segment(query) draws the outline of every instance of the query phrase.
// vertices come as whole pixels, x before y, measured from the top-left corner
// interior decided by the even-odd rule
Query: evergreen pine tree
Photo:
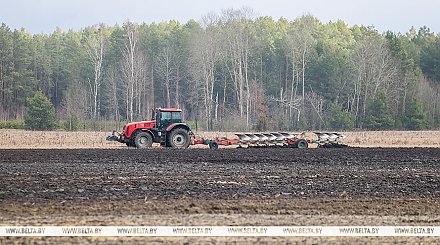
[[[424,128],[426,128],[426,119],[424,114],[421,108],[421,104],[415,99],[412,99],[409,103],[403,119],[403,124],[405,128],[405,129],[414,130],[420,130]]]
[[[354,119],[351,113],[349,112],[343,111],[340,105],[336,103],[333,103],[331,107],[331,111],[329,119],[329,125],[331,129],[338,130],[348,130],[353,128],[354,126]]]
[[[368,107],[368,113],[365,119],[364,124],[366,128],[374,130],[382,130],[389,129],[393,127],[393,120],[388,110],[386,97],[385,94],[381,93],[376,96],[372,102]]]

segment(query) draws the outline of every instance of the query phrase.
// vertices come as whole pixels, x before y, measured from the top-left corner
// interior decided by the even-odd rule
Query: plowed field
[[[214,151],[207,149],[192,149],[182,150],[153,148],[146,150],[127,149],[27,150],[0,150],[0,225],[440,225],[440,148],[395,148],[391,149],[371,148],[325,149],[222,149]],[[198,243],[267,242],[331,243],[335,242],[365,244],[387,242],[390,238],[291,238],[285,237],[255,238],[93,238],[46,237],[42,238],[0,238],[0,243],[118,243],[122,241],[143,243],[194,242]],[[436,238],[393,238],[393,242],[436,242]]]

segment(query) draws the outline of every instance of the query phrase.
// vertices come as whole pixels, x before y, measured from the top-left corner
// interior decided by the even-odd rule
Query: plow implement
[[[206,139],[194,136],[191,144],[195,145],[200,144],[209,145],[210,149],[217,150],[219,145],[226,146],[231,146],[235,145],[239,148],[301,148],[299,149],[308,148],[309,144],[316,144],[318,148],[344,148],[348,146],[339,142],[339,141],[347,136],[337,133],[327,133],[315,132],[316,137],[310,138],[305,132],[299,133],[294,133],[279,132],[275,133],[253,133],[235,134],[238,139],[218,138],[210,139]]]

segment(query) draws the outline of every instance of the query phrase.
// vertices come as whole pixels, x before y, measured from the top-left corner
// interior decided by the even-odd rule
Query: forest
[[[121,25],[96,24],[77,31],[56,29],[52,34],[30,34],[25,29],[11,30],[5,22],[0,26],[0,122],[22,122],[30,99],[40,90],[49,100],[55,109],[57,119],[61,121],[75,120],[93,122],[92,130],[102,130],[102,122],[123,122],[151,119],[151,108],[164,107],[182,108],[186,121],[200,129],[221,131],[274,130],[319,130],[323,129],[346,130],[386,130],[390,129],[407,130],[440,129],[440,36],[425,26],[417,29],[413,27],[406,33],[396,33],[391,30],[381,33],[373,27],[360,25],[348,26],[343,20],[325,23],[311,15],[304,15],[292,20],[258,16],[249,8],[223,10],[219,13],[209,13],[197,21],[191,20],[183,24],[173,20],[159,23],[135,23],[127,21]]]

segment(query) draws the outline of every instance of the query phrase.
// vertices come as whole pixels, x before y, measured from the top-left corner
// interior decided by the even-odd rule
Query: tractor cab
[[[159,108],[158,107],[153,114],[155,117],[156,123],[156,127],[157,127],[159,131],[164,131],[171,125],[175,123],[182,123],[182,110],[173,108],[163,109]]]

